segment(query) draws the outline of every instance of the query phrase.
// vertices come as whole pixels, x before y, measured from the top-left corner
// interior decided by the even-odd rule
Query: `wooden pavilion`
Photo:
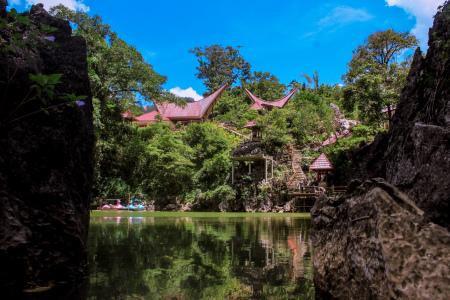
[[[252,130],[251,140],[259,139],[261,138],[261,134],[260,127],[256,124],[256,120],[255,122],[254,120],[249,122],[243,127]]]
[[[334,169],[334,168],[324,153],[322,152],[320,156],[316,159],[310,167],[309,169],[317,172],[317,175],[316,180],[319,184],[321,181],[327,182],[328,180],[328,173],[329,171]]]

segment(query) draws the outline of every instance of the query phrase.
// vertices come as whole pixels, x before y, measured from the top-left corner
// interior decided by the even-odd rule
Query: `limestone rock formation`
[[[338,199],[321,196],[312,210],[312,232],[314,251],[314,277],[317,299],[446,299],[450,293],[450,233],[444,228],[424,220],[424,212],[401,191],[380,178],[362,183],[357,181],[353,182],[346,194]]]
[[[336,104],[330,103],[329,107],[333,110],[335,117],[333,121],[333,124],[336,129],[337,133],[337,135],[345,135],[350,133],[350,129],[355,126],[358,125],[359,121],[346,119],[344,114],[341,113],[339,108]]]
[[[26,286],[45,286],[52,282],[69,281],[85,276],[86,246],[89,222],[89,205],[93,174],[93,141],[92,102],[87,67],[86,44],[82,37],[73,37],[69,22],[52,17],[43,8],[42,3],[31,7],[30,11],[22,14],[30,18],[30,22],[39,28],[42,23],[58,28],[52,35],[59,48],[41,47],[30,52],[34,62],[27,61],[22,63],[11,82],[7,83],[7,70],[12,74],[16,70],[18,59],[7,61],[4,56],[0,56],[0,96],[6,100],[0,111],[0,121],[5,119],[8,114],[33,92],[27,96],[31,85],[29,74],[63,74],[54,90],[55,95],[52,105],[62,103],[61,97],[67,94],[86,95],[85,106],[75,107],[65,105],[49,110],[49,116],[41,112],[26,116],[29,113],[40,109],[43,104],[37,99],[31,101],[17,111],[16,117],[24,117],[8,125],[4,123],[0,126],[0,284],[4,288],[3,292],[22,290]],[[0,4],[0,16],[6,17],[5,0]],[[24,29],[23,37],[29,36],[29,29]]]
[[[373,142],[352,154],[352,165],[349,172],[352,179],[359,179],[363,180],[378,177],[383,178],[404,192],[423,210],[431,221],[450,229],[450,182],[449,178],[450,160],[450,50],[450,7],[448,3],[435,17],[434,26],[430,29],[427,54],[424,59],[419,48],[415,52],[412,65],[395,114],[392,121],[392,126],[389,132],[377,136]]]

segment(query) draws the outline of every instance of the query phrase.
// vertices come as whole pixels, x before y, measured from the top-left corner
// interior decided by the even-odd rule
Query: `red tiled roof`
[[[154,118],[160,113],[157,111],[152,111],[152,112],[144,114],[135,118],[137,122],[148,122],[146,123],[152,122],[159,121],[161,120]],[[162,116],[162,120],[171,122],[172,121],[163,115]]]
[[[245,128],[250,128],[257,127],[256,121],[252,120],[253,121],[249,121],[244,127]]]
[[[323,152],[314,162],[310,167],[310,170],[330,170],[334,169],[333,167]]]
[[[259,98],[254,95],[247,89],[245,89],[247,95],[251,98],[254,103],[250,108],[249,110],[252,109],[259,110],[264,109],[263,106],[272,107],[283,108],[294,94],[297,90],[297,88],[293,89],[288,95],[278,100],[274,101],[266,101]]]
[[[337,138],[334,136],[330,138],[329,138],[323,142],[322,146],[326,146],[330,144],[334,143],[339,139],[348,137],[354,134],[352,133],[354,132],[351,132],[347,134],[344,134],[337,136]]]
[[[176,104],[172,103],[164,102],[160,104],[155,101],[154,102],[159,112],[164,116],[173,121],[177,119],[199,119],[203,118],[205,114],[216,99],[218,99],[225,90],[228,84],[224,84],[222,87],[209,96],[201,100],[193,102],[187,103],[186,107],[177,106]]]

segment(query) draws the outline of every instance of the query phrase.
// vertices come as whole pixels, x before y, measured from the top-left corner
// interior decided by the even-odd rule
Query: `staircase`
[[[244,140],[250,140],[250,137],[248,137],[230,128],[222,123],[217,123],[220,127],[238,136],[240,136],[244,138]]]
[[[299,150],[293,149],[292,154],[292,166],[295,173],[294,174],[290,181],[289,185],[287,186],[292,189],[296,189],[303,180],[304,185],[306,177],[301,167],[302,155],[302,154],[301,150]]]

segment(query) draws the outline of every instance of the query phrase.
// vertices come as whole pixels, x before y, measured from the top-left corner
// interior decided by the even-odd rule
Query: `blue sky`
[[[135,46],[154,67],[155,71],[169,78],[163,87],[180,95],[194,97],[197,101],[205,90],[202,80],[196,79],[198,62],[193,54],[188,53],[189,49],[217,44],[234,47],[241,46],[240,53],[252,66],[252,71],[270,72],[279,78],[282,83],[288,84],[295,79],[302,81],[299,77],[303,72],[311,76],[317,70],[321,83],[336,84],[342,83],[340,77],[346,70],[346,63],[350,61],[353,50],[375,31],[392,28],[397,31],[411,31],[420,39],[422,51],[426,51],[428,28],[432,26],[433,18],[437,8],[445,0],[348,0],[332,1],[328,0],[306,1],[283,0],[273,1],[262,0],[194,1],[164,1],[72,0],[8,0],[9,4],[20,12],[28,8],[31,4],[42,3],[46,9],[61,3],[73,9],[82,9],[91,15],[99,14],[126,43]]]

